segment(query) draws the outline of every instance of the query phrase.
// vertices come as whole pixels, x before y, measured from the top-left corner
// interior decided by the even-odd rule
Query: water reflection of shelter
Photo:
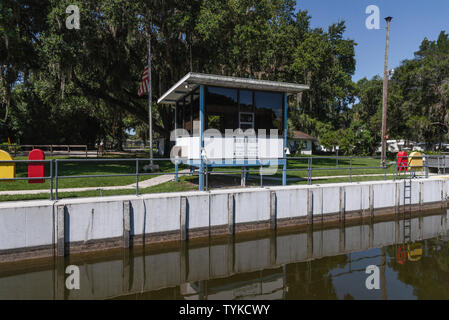
[[[266,270],[234,275],[228,278],[186,283],[180,285],[180,293],[185,300],[223,300],[246,299],[285,299],[288,288],[286,282],[286,267],[280,267]]]
[[[204,74],[194,73],[189,73],[161,96],[157,103],[175,105],[175,145],[172,156],[180,158],[182,163],[199,168],[199,187],[203,189],[204,167],[237,166],[282,165],[286,168],[287,128],[287,96],[307,90],[308,86],[299,84]],[[270,130],[277,130],[278,137],[272,137]],[[283,174],[283,184],[286,184],[286,169]],[[259,130],[266,130],[264,134]]]

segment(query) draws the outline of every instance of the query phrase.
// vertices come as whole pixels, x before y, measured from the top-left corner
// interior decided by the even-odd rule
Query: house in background
[[[301,131],[294,130],[292,138],[288,138],[288,146],[291,153],[291,154],[295,154],[298,151],[305,155],[311,155],[312,153],[312,144],[317,141],[317,139]]]

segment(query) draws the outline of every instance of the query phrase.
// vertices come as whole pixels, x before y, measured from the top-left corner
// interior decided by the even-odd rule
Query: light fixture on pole
[[[337,146],[335,147],[336,153],[336,166],[338,169],[338,158],[339,146]]]

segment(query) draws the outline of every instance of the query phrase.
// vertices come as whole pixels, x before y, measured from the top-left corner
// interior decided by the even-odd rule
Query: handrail
[[[153,162],[171,161],[174,167],[169,171],[140,172],[140,168],[139,163],[146,162],[150,162],[150,158],[89,158],[87,159],[58,159],[36,160],[0,160],[0,165],[11,163],[44,163],[49,169],[50,175],[43,177],[26,177],[0,178],[0,181],[29,180],[50,179],[50,199],[58,199],[58,183],[60,179],[72,179],[114,177],[136,177],[136,194],[139,194],[139,177],[146,176],[169,175],[175,175],[176,179],[178,175],[199,175],[200,173],[193,170],[189,172],[177,172],[177,165],[189,165],[181,158],[176,159],[166,158],[153,158]],[[367,157],[355,156],[335,157],[331,156],[329,157],[301,157],[269,158],[251,159],[259,161],[256,165],[250,164],[250,168],[244,170],[245,174],[254,173],[259,169],[260,181],[260,186],[263,187],[263,179],[266,175],[263,168],[272,165],[274,161],[279,161],[274,167],[281,165],[281,161],[285,160],[287,164],[294,162],[302,162],[302,166],[297,168],[293,167],[286,168],[286,172],[307,172],[307,176],[301,177],[307,184],[311,185],[313,180],[313,172],[334,171],[348,171],[348,178],[352,183],[354,171],[361,170],[383,170],[385,181],[387,177],[387,169],[394,169],[388,175],[393,175],[395,180],[401,176],[399,169],[399,163],[391,161],[389,165],[369,166],[354,164],[353,160],[358,159],[379,159],[376,157]],[[82,163],[84,162],[102,162],[106,163],[117,162],[134,162],[135,168],[133,172],[126,173],[106,174],[65,175],[61,174],[61,167],[68,163]],[[422,168],[425,172],[425,177],[428,177],[429,169],[429,159],[441,160],[445,156],[430,156],[424,155],[420,156],[407,157],[408,159],[417,158],[423,159],[423,165],[414,166],[404,163],[405,172],[415,168]],[[327,166],[323,167],[314,167],[313,163],[325,159],[338,159],[340,160],[340,165],[336,167]],[[221,161],[226,159],[216,158],[206,159],[189,159],[189,161],[204,161],[207,168],[215,161]],[[244,173],[237,170],[220,170],[211,172],[215,174],[227,174]],[[205,174],[206,178],[206,187],[208,184],[208,177],[211,171],[208,168]],[[341,166],[341,161],[347,159],[350,166]],[[246,165],[236,163],[235,167],[246,167]],[[240,159],[233,159],[237,161],[248,160],[244,158]],[[55,179],[55,188],[53,188],[53,182]]]

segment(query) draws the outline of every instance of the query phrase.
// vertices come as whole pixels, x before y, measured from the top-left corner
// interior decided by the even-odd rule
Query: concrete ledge
[[[281,229],[284,228],[292,227],[303,226],[308,224],[308,221],[306,216],[301,216],[303,217],[286,218],[278,219],[277,222],[277,227]]]
[[[210,236],[216,236],[229,235],[229,227],[226,223],[226,225],[216,226],[210,228]]]
[[[235,233],[240,233],[251,232],[261,230],[266,230],[270,229],[270,222],[271,221],[267,220],[265,221],[261,221],[246,223],[240,223],[235,225]]]
[[[132,237],[132,241],[133,245],[137,246],[147,244],[155,244],[164,243],[177,242],[181,241],[181,237],[179,231],[167,231],[169,232],[164,232],[154,233],[142,235],[137,235]]]
[[[116,238],[112,238],[93,240],[86,242],[74,242],[68,243],[66,242],[65,246],[66,254],[84,253],[110,249],[115,248],[123,247],[123,239],[121,236]]]
[[[45,257],[51,257],[55,255],[55,251],[53,246],[40,246],[38,247],[29,247],[17,249],[4,250],[0,251],[0,263],[6,263],[25,260],[33,259],[37,259]]]

